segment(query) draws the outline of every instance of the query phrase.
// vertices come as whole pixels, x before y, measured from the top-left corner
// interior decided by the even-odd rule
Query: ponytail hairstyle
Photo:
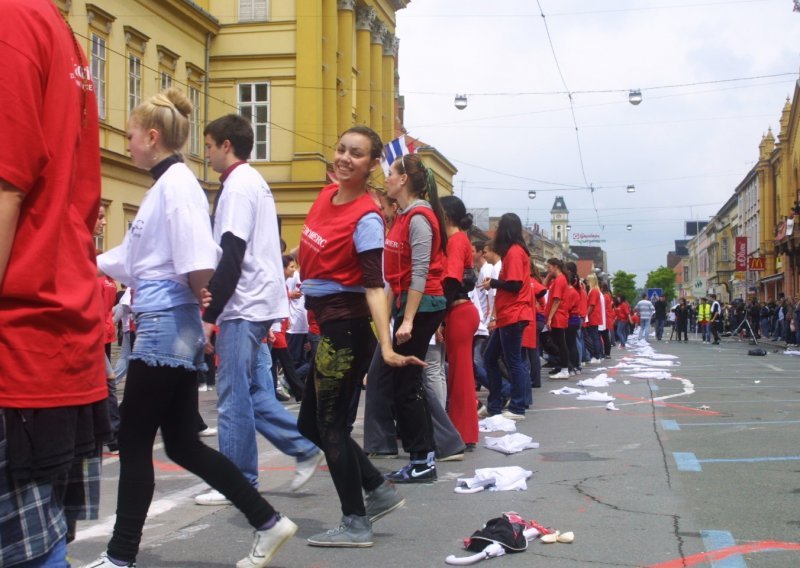
[[[570,261],[565,264],[566,269],[568,272],[568,281],[570,285],[577,289],[580,284],[580,280],[578,275],[577,266],[575,262]]]
[[[527,255],[530,256],[530,252],[523,238],[522,231],[522,224],[519,216],[513,213],[504,213],[499,220],[493,243],[493,250],[503,258],[505,257],[511,246],[515,244],[521,246]]]
[[[549,265],[558,267],[559,270],[562,274],[565,273],[565,269],[564,264],[560,259],[553,257],[551,257],[545,262]]]
[[[428,201],[438,220],[441,245],[442,252],[446,252],[447,238],[444,216],[433,171],[425,166],[418,154],[406,154],[396,160],[398,172],[402,175],[408,175],[411,196]]]
[[[172,87],[157,94],[133,109],[130,118],[134,121],[144,130],[153,129],[159,131],[161,144],[166,150],[176,153],[180,152],[188,139],[189,131],[189,118],[193,108],[191,103],[184,93],[178,88]]]
[[[467,231],[473,226],[473,218],[471,214],[467,212],[464,204],[462,200],[455,196],[450,195],[442,198],[441,203],[442,208],[447,220],[449,220],[450,224],[455,226],[460,230]]]

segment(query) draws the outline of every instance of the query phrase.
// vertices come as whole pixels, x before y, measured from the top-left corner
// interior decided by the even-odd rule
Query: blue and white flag
[[[391,164],[397,159],[412,152],[409,148],[404,135],[387,143],[384,145],[384,155],[382,161],[382,167],[384,171],[384,174],[388,176]]]

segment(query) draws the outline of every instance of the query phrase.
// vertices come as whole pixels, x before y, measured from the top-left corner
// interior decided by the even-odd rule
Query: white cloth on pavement
[[[556,390],[550,390],[549,393],[557,395],[564,395],[585,394],[587,391],[584,389],[579,389],[565,386],[560,389]]]
[[[479,420],[479,432],[493,432],[497,431],[516,432],[516,424],[513,420],[506,418],[501,415],[496,415]]]
[[[576,400],[581,400],[603,402],[607,402],[615,400],[615,397],[612,396],[605,392],[592,391],[578,396]]]
[[[599,388],[606,387],[610,384],[617,381],[613,378],[607,376],[609,375],[602,373],[594,378],[584,379],[577,382],[578,386]]]
[[[521,452],[527,449],[538,449],[540,445],[538,442],[533,442],[532,437],[519,433],[514,433],[499,437],[485,437],[485,447],[508,455]]]
[[[632,377],[645,379],[649,379],[664,380],[672,378],[672,374],[668,372],[664,371],[644,371],[632,374]]]
[[[486,487],[485,483],[489,480],[493,479],[494,483],[488,486],[490,491],[507,491],[512,490],[516,491],[527,490],[527,485],[526,480],[531,477],[533,472],[518,466],[506,466],[508,467],[485,468],[475,469],[475,477],[471,478],[458,478],[457,483],[456,492],[474,492],[472,491],[462,491],[465,489],[476,488],[480,486]]]
[[[613,402],[609,402],[606,406],[606,409],[610,411],[613,411],[620,410]]]

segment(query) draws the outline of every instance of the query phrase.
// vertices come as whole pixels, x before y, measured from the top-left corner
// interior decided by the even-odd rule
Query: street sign
[[[647,296],[650,301],[654,302],[659,299],[659,297],[663,295],[663,288],[647,288]]]
[[[748,259],[749,263],[748,267],[750,271],[764,271],[766,267],[765,258],[761,257],[751,257]]]

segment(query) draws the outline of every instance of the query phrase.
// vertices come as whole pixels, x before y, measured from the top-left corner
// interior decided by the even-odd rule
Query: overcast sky
[[[557,195],[565,197],[573,232],[598,233],[608,254],[609,269],[636,273],[638,286],[643,286],[648,272],[663,264],[676,239],[684,238],[683,220],[708,219],[721,207],[757,160],[759,140],[771,125],[777,137],[779,117],[787,96],[792,96],[800,67],[800,13],[792,12],[792,0],[539,0],[546,19],[542,19],[536,0],[414,0],[398,14],[400,91],[406,102],[405,125],[410,134],[434,146],[457,167],[456,192],[470,208],[489,208],[493,217],[513,210],[526,225],[537,222],[549,231],[550,210]],[[674,88],[657,87],[779,74],[784,76]],[[583,169],[569,100],[555,58],[573,98]],[[628,89],[642,89],[643,101],[638,107],[628,103]],[[453,106],[455,93],[467,93],[469,107],[460,111]],[[556,59],[549,44],[544,22],[548,25]],[[595,186],[594,205],[586,184]],[[626,193],[628,183],[637,186],[634,194]],[[527,197],[531,189],[538,193],[533,201]]]

